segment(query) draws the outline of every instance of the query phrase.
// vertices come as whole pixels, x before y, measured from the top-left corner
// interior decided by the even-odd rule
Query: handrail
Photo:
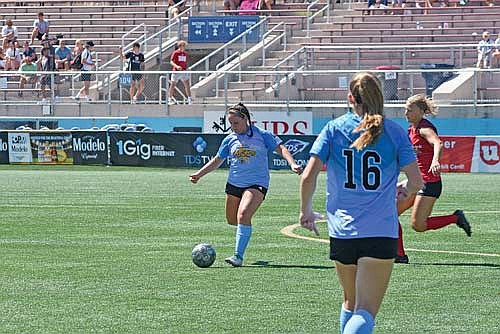
[[[143,34],[139,37],[135,39],[143,38],[146,39],[147,33],[147,27],[145,23],[140,23],[140,24],[130,30],[123,35],[122,34],[121,41],[121,45],[122,49],[124,48],[125,44],[125,38],[129,35],[133,33],[135,31],[141,29],[139,28],[143,28]],[[145,46],[146,48],[146,45]]]
[[[327,23],[329,23],[329,16],[330,8],[330,4],[326,4],[326,5],[321,8],[321,9],[317,11],[312,15],[310,17],[308,14],[306,25],[307,28],[306,35],[308,38],[310,35],[310,27],[315,17],[322,13],[326,10],[327,12]]]
[[[306,10],[307,15],[306,13],[307,18],[306,25],[307,37],[309,37],[310,25],[309,17],[311,14],[312,8],[318,4],[320,0],[316,0],[312,2],[308,5],[308,6]]]
[[[239,40],[243,38],[243,51],[246,51],[246,36],[258,27],[268,21],[268,17],[264,17],[258,22],[254,25],[248,28],[248,29],[241,33],[231,40],[227,42],[194,64],[189,67],[189,69],[193,69],[202,64],[205,63],[205,70],[209,72],[209,62],[211,58],[217,54],[222,50],[226,50],[227,53],[227,47],[235,43]]]
[[[230,56],[228,58],[224,59],[216,65],[216,82],[215,93],[215,97],[218,97],[219,85],[219,75],[218,70],[224,65],[228,63],[235,58],[238,57],[238,66],[239,68],[238,81],[241,82],[241,67],[242,69],[241,62],[241,56],[240,51],[236,52]]]
[[[302,47],[291,54],[281,61],[274,65],[272,69],[275,70],[276,70],[283,64],[287,62],[301,52],[305,52],[304,51],[307,47],[304,46]]]
[[[286,50],[287,45],[286,30],[286,26],[283,20],[275,26],[265,33],[262,37],[262,66],[265,66],[266,51],[267,47],[266,48],[265,41],[266,37],[276,30],[278,28],[282,26],[283,26],[284,32],[278,36],[276,37],[279,38],[283,38],[284,40],[283,46],[284,44],[283,50]]]

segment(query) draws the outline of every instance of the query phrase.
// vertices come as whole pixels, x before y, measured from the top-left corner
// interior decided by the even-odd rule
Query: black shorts
[[[430,197],[439,198],[442,192],[442,181],[440,180],[436,182],[426,182],[423,187],[417,194],[417,195],[422,196],[426,196]]]
[[[50,87],[52,86],[52,82],[51,77],[50,75],[43,75],[45,76],[41,76],[40,81],[41,86],[46,86]]]
[[[143,74],[132,74],[132,80],[135,81],[139,81],[143,78]]]
[[[330,259],[334,260],[346,265],[357,264],[358,260],[363,257],[370,257],[380,259],[392,259],[396,257],[397,251],[397,238],[379,237],[362,238],[352,239],[339,239],[330,237]]]
[[[264,200],[268,189],[262,186],[256,185],[252,185],[244,188],[235,186],[229,183],[226,183],[225,193],[239,198],[242,198],[244,192],[248,189],[256,189],[261,192],[264,196]]]
[[[44,35],[46,34],[44,33],[37,32],[37,36],[35,37],[39,40],[42,40]]]
[[[93,75],[89,73],[83,73],[82,72],[80,81],[93,81]]]

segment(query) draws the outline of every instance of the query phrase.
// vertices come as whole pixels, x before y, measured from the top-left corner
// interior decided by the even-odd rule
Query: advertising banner
[[[441,166],[442,172],[470,172],[474,146],[475,137],[471,136],[465,136],[461,137],[455,136],[440,136],[443,146],[443,151],[441,159]]]
[[[475,139],[471,168],[471,172],[481,172],[500,173],[500,137],[498,136],[494,137],[478,136]]]
[[[218,135],[182,134],[154,133],[109,132],[110,140],[110,160],[113,165],[148,166],[167,167],[200,167],[210,160],[217,152],[219,146],[224,136]]]
[[[72,136],[70,132],[64,132],[56,131],[52,132],[46,131],[30,132],[32,159],[32,163],[39,164],[73,164],[72,140]]]
[[[277,135],[312,135],[313,125],[312,112],[253,112],[251,115],[252,123],[261,128],[269,131]],[[204,133],[230,133],[230,126],[228,121],[226,120],[225,113],[221,111],[204,111]]]
[[[292,136],[285,135],[279,136],[283,141],[283,145],[288,149],[293,156],[296,163],[304,167],[307,163],[309,159],[309,152],[313,143],[315,142],[316,136]],[[283,158],[278,154],[278,153],[274,152],[269,155],[269,167],[272,169],[289,169],[290,167],[287,161]]]
[[[8,146],[9,148],[8,139],[8,133],[6,132],[0,132],[0,164],[8,164],[9,162],[9,153]]]
[[[83,165],[104,165],[108,163],[108,152],[107,135],[106,131],[74,131],[72,134],[73,162],[74,164]]]
[[[9,161],[11,163],[32,163],[32,154],[30,142],[30,133],[18,132],[8,132],[8,139]]]

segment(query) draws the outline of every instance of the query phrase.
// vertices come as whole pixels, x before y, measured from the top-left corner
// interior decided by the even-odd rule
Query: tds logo
[[[488,165],[494,165],[500,162],[499,151],[499,147],[500,145],[495,141],[480,141],[480,155],[483,162]]]
[[[195,141],[192,144],[192,145],[198,153],[203,153],[207,146],[207,142],[201,137],[197,137]]]
[[[293,156],[303,151],[309,144],[308,142],[303,141],[296,139],[290,139],[283,144]],[[279,153],[273,152],[277,155]]]
[[[138,139],[135,141],[131,140],[119,141],[115,144],[118,146],[118,155],[136,156],[140,156],[144,160],[149,160],[151,157],[151,144],[142,143],[142,139]]]

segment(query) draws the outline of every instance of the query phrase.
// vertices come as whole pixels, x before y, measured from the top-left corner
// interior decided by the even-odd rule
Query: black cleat
[[[464,214],[462,210],[457,210],[453,213],[458,217],[457,223],[456,223],[458,227],[462,228],[464,230],[468,237],[471,237],[471,227]]]
[[[410,263],[409,262],[409,259],[407,255],[403,255],[405,256],[396,256],[395,261],[395,263],[406,264]]]

